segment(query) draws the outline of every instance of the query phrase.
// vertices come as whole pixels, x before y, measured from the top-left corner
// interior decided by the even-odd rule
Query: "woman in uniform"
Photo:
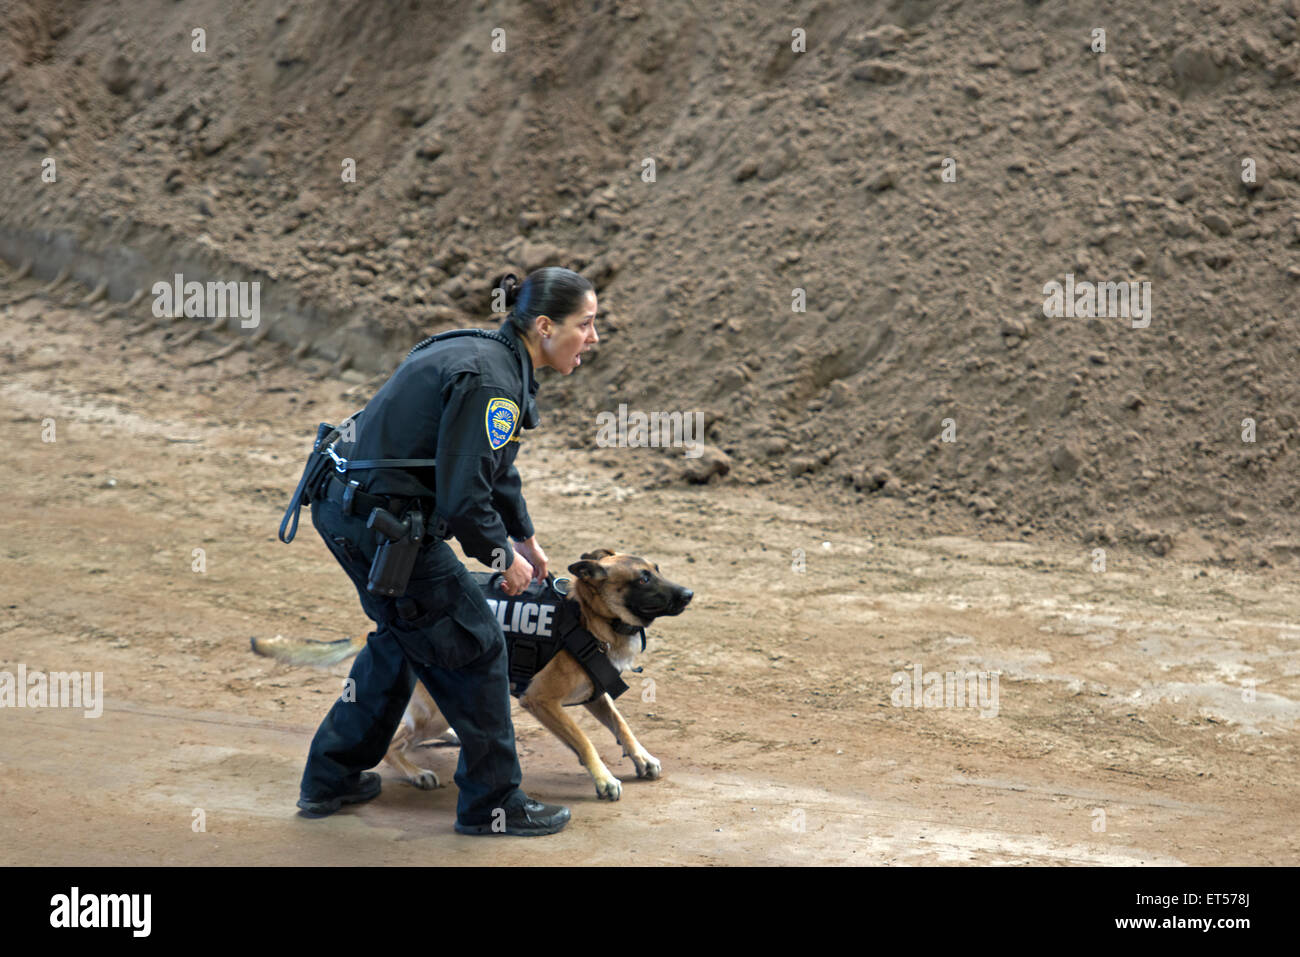
[[[366,771],[382,760],[418,678],[422,681],[459,738],[457,830],[463,833],[553,834],[569,820],[568,808],[534,802],[523,792],[510,711],[507,650],[502,629],[469,573],[443,538],[433,533],[423,537],[405,593],[396,598],[372,594],[366,587],[377,544],[366,518],[379,506],[398,518],[418,509],[430,530],[457,537],[467,555],[504,573],[504,586],[510,595],[547,576],[548,558],[537,541],[514,464],[520,429],[536,425],[536,370],[547,367],[567,376],[581,364],[581,354],[598,341],[594,324],[598,301],[591,283],[572,270],[548,266],[530,273],[521,284],[510,274],[497,285],[511,311],[496,333],[467,334],[417,345],[358,417],[348,472],[332,470],[312,496],[312,522],[356,586],[364,610],[377,626],[356,658],[344,696],[335,702],[313,738],[301,785],[300,807],[310,815],[330,814],[344,804],[369,800],[380,792],[379,774]],[[399,467],[369,466],[378,460],[412,460]]]

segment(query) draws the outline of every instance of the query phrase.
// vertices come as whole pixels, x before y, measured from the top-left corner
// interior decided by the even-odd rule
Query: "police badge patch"
[[[510,439],[519,416],[518,406],[507,398],[493,398],[488,403],[485,416],[485,427],[490,446],[494,450],[500,450]]]

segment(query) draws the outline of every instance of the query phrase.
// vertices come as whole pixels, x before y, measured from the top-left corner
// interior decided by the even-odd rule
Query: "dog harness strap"
[[[581,626],[578,620],[577,606],[575,602],[562,605],[557,629],[563,647],[570,652],[588,674],[594,689],[587,702],[594,700],[604,694],[609,694],[611,698],[616,698],[629,689],[619,672],[609,660],[595,636]]]
[[[582,628],[576,626],[565,638],[565,647],[575,658],[587,673],[594,686],[593,694],[587,701],[592,701],[604,694],[608,694],[612,698],[616,698],[628,690],[628,686],[609,660],[594,635]]]

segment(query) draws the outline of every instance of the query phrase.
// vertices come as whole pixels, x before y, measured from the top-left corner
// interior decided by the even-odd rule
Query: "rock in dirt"
[[[878,60],[871,60],[859,64],[853,68],[851,75],[856,80],[880,84],[891,84],[900,82],[909,78],[913,75],[913,71],[908,67],[895,63]]]
[[[1081,456],[1078,447],[1073,443],[1062,443],[1053,450],[1050,457],[1052,468],[1060,475],[1067,478],[1072,477],[1077,471],[1081,462]]]
[[[1176,51],[1171,60],[1171,69],[1176,89],[1184,95],[1196,90],[1209,88],[1219,83],[1223,76],[1223,71],[1215,61],[1214,54],[1210,47],[1201,43],[1194,43],[1183,46]]]
[[[710,445],[704,445],[698,458],[684,458],[681,468],[683,477],[689,482],[696,484],[708,483],[715,476],[720,478],[726,476],[731,470],[731,458],[722,450]]]
[[[564,252],[554,244],[543,242],[529,242],[524,243],[520,252],[520,259],[526,273],[530,273],[535,270],[546,266],[561,265],[565,257]]]
[[[110,93],[121,96],[128,93],[134,80],[131,61],[121,53],[115,53],[105,58],[101,66],[99,74],[101,80]]]

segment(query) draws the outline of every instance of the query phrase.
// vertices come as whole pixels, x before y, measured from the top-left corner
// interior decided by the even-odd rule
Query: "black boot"
[[[365,802],[377,796],[381,790],[381,776],[375,772],[367,771],[361,773],[357,787],[346,793],[328,798],[312,800],[302,796],[296,804],[310,816],[326,816],[339,810],[342,805]]]
[[[494,814],[494,820],[478,824],[467,824],[457,820],[455,830],[460,833],[472,835],[505,834],[517,836],[532,836],[553,834],[563,829],[570,819],[570,810],[565,806],[543,804],[526,797],[523,801],[504,809],[504,814]]]

